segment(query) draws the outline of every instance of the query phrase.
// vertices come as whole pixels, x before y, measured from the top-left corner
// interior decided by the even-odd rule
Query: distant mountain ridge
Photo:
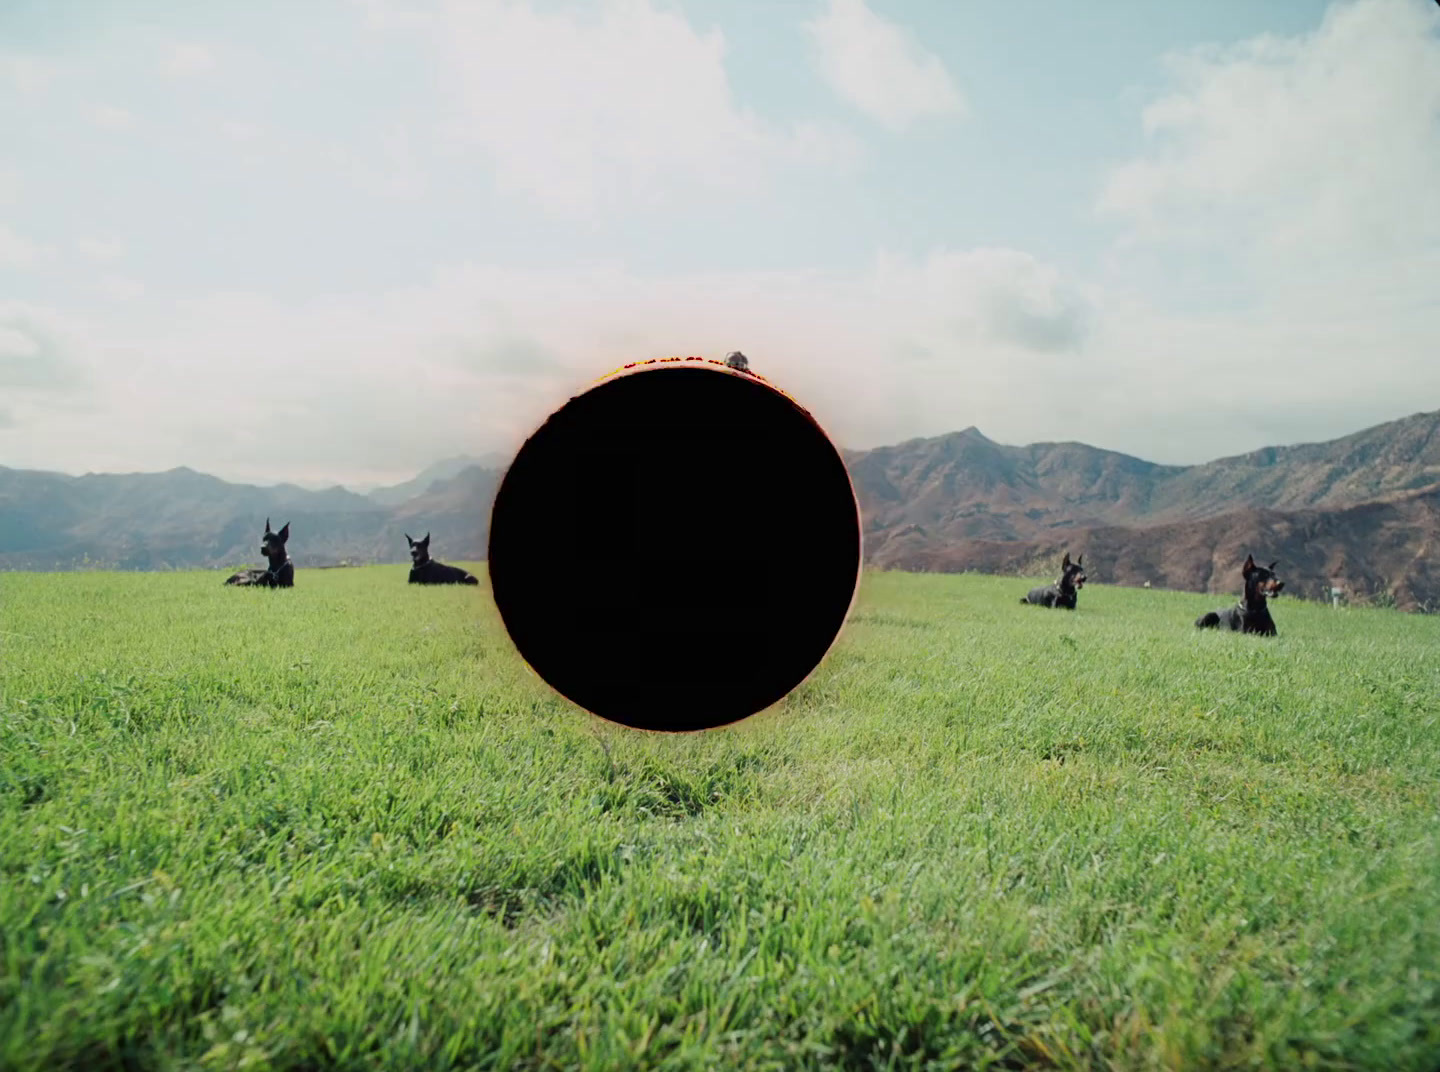
[[[1029,539],[1055,529],[1114,524],[1152,524],[1219,515],[1243,506],[1282,510],[1340,507],[1440,483],[1440,414],[1418,414],[1325,443],[1269,448],[1193,466],[1166,466],[1077,443],[1039,443],[1017,448],[994,443],[973,427],[954,434],[846,454],[870,534],[881,536],[912,524],[921,524],[954,538]]]
[[[1084,551],[1091,581],[1230,593],[1239,589],[1235,570],[1247,551],[1278,560],[1289,592],[1315,594],[1335,582],[1360,595],[1386,593],[1405,609],[1440,608],[1440,578],[1431,564],[1440,529],[1440,412],[1419,413],[1327,442],[1267,448],[1192,466],[1164,465],[1071,441],[1013,446],[996,443],[975,428],[844,455],[862,508],[867,564],[895,569],[1053,572],[1061,550]],[[506,459],[461,456],[434,463],[409,481],[361,494],[338,486],[319,491],[234,484],[185,468],[150,474],[63,474],[0,468],[0,569],[163,569],[216,568],[254,562],[263,517],[292,522],[297,565],[408,561],[403,533],[432,532],[437,558],[475,561],[484,557],[489,511]]]
[[[315,492],[288,485],[268,487],[231,483],[183,467],[160,473],[71,475],[0,467],[0,569],[62,570],[79,568],[162,569],[220,568],[256,563],[263,520],[292,525],[291,556],[301,568],[340,563],[407,563],[406,527],[431,531],[436,558],[483,559],[488,538],[488,509],[501,476],[498,471],[471,465],[392,506],[340,487]]]
[[[461,455],[434,463],[409,480],[392,486],[375,488],[364,493],[367,497],[384,506],[396,506],[429,490],[436,482],[449,480],[469,468],[500,470],[504,468],[507,460],[501,455],[494,453],[481,457]]]
[[[926,572],[976,572],[1036,575],[1056,574],[1062,553],[1083,554],[1087,575],[1094,582],[1239,595],[1241,562],[1250,552],[1263,561],[1278,560],[1287,595],[1324,600],[1331,585],[1341,587],[1349,598],[1388,598],[1401,610],[1440,612],[1440,483],[1420,490],[1390,495],[1351,506],[1293,511],[1247,508],[1202,518],[1144,526],[1099,526],[1056,532],[1035,539],[931,541],[917,527],[897,535],[879,552],[866,557],[872,566]]]
[[[1405,609],[1440,608],[1440,587],[1430,565],[1440,528],[1429,505],[1440,488],[1440,412],[1416,414],[1324,443],[1270,447],[1194,466],[1167,466],[1073,442],[1008,446],[992,442],[975,428],[862,452],[845,452],[865,521],[866,562],[892,569],[1054,572],[1063,549],[1086,550],[1088,575],[1098,583],[1142,583],[1190,590],[1237,591],[1237,578],[1225,563],[1249,552],[1280,560],[1288,591],[1316,595],[1333,583],[1366,597],[1384,591]]]

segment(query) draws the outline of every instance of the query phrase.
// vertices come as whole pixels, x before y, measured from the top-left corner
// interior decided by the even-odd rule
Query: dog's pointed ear
[[[1064,555],[1062,561],[1062,569],[1067,568],[1071,565],[1071,560],[1068,551]]]
[[[1242,566],[1242,574],[1247,575],[1255,569],[1255,564],[1253,559],[1253,555],[1247,553],[1247,557]]]
[[[288,542],[289,530],[289,522],[287,522],[278,533],[279,538],[282,543]]]
[[[407,540],[407,544],[413,546],[415,542],[413,539],[408,536],[408,533],[404,533],[405,539]]]
[[[1269,571],[1273,572],[1275,568],[1278,563],[1278,560],[1271,562],[1267,568]]]
[[[431,537],[430,533],[428,531],[422,541],[420,541],[421,545],[428,547]]]
[[[264,531],[267,535],[272,532],[270,519],[267,516],[265,523],[265,527]]]
[[[1083,552],[1077,558],[1075,564],[1078,566],[1083,566]]]

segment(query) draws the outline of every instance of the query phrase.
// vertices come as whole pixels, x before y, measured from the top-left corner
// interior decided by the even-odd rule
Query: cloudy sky
[[[605,372],[642,357],[746,351],[757,370],[794,392],[846,446],[865,447],[974,426],[1001,442],[1075,439],[1165,462],[1197,462],[1270,444],[1324,439],[1440,405],[1440,7],[1429,0],[1054,4],[1052,0],[255,0],[6,0],[0,7],[0,464],[75,472],[161,470],[181,464],[236,480],[364,483],[402,479],[440,456],[513,449],[545,414]]]

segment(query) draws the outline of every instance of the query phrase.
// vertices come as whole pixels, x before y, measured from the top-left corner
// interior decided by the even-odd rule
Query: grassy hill
[[[302,573],[292,592],[222,589],[211,574],[0,574],[0,1067],[16,1070],[190,1067],[319,1068],[1296,1068],[1432,1070],[1440,1044],[1440,660],[1440,619],[1280,602],[1276,640],[1195,631],[1191,622],[1215,597],[1089,586],[1073,615],[1016,605],[1029,580],[868,573],[849,626],[826,663],[780,706],[735,728],[697,737],[649,736],[602,725],[548,693],[508,646],[485,589],[408,589],[401,565]]]

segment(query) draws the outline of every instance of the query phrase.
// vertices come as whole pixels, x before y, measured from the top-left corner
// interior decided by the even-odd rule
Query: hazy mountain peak
[[[1440,413],[1419,413],[1323,443],[1270,447],[1193,466],[1160,465],[1077,442],[1006,445],[993,442],[975,427],[863,451],[842,451],[864,514],[867,562],[886,568],[957,569],[1030,568],[1058,548],[1087,548],[1093,580],[1224,588],[1232,581],[1226,562],[1248,550],[1284,560],[1296,593],[1342,574],[1361,587],[1388,586],[1403,606],[1440,601],[1440,581],[1426,550],[1440,540]],[[337,485],[321,490],[231,483],[181,465],[164,473],[72,475],[0,468],[0,568],[69,570],[82,561],[132,570],[254,565],[255,537],[265,516],[294,522],[298,538],[290,553],[303,568],[337,562],[405,562],[404,531],[432,531],[438,558],[465,561],[483,558],[490,503],[509,458],[460,454],[429,465],[409,481],[362,496]]]
[[[427,492],[439,482],[450,480],[469,468],[496,469],[505,463],[499,454],[494,453],[481,457],[463,454],[440,460],[424,468],[414,477],[399,484],[373,489],[366,493],[370,499],[383,505],[394,506]]]

